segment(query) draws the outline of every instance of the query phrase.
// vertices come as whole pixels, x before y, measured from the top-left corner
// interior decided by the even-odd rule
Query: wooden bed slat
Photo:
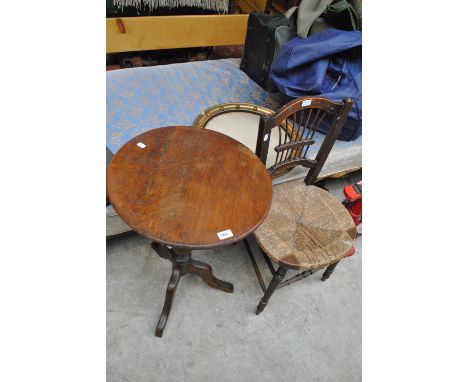
[[[106,18],[106,53],[149,50],[228,45],[244,45],[248,17],[247,13],[238,15],[205,15],[159,16],[112,18]]]

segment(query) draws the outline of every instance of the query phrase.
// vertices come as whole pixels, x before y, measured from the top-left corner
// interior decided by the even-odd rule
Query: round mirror
[[[194,122],[194,126],[201,128],[205,128],[223,133],[247,146],[251,151],[255,153],[258,131],[260,117],[274,114],[273,110],[252,104],[246,103],[230,103],[226,104],[221,104],[210,107],[201,113]],[[285,126],[282,126],[272,129],[266,164],[266,168],[269,168],[275,164],[277,152],[273,149],[280,144],[278,128],[282,128],[286,132]],[[275,173],[275,177],[282,175],[291,169]]]

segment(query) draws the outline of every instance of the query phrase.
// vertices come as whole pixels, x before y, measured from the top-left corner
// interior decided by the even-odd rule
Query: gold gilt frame
[[[222,104],[218,104],[205,109],[196,119],[192,125],[199,128],[205,128],[206,124],[213,118],[221,114],[231,112],[247,112],[258,115],[262,117],[273,115],[276,112],[265,107],[249,103],[226,103]],[[287,132],[288,136],[291,137],[294,132],[292,126],[289,122],[283,122],[280,127]],[[284,175],[292,169],[288,168],[283,171],[278,171],[273,177],[275,178]],[[293,151],[290,155],[294,155]]]

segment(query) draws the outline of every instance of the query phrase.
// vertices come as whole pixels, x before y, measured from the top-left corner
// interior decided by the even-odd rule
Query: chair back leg
[[[288,269],[282,266],[279,266],[278,270],[275,273],[264,295],[261,299],[257,307],[256,313],[257,315],[261,313],[264,309],[268,303],[269,300],[272,295],[277,288],[279,283],[283,280],[286,274],[287,270]]]

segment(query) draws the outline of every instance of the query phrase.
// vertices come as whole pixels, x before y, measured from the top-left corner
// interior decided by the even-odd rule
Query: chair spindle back
[[[321,97],[309,96],[293,100],[285,105],[272,116],[260,118],[260,123],[255,154],[265,163],[267,157],[272,128],[278,127],[279,143],[274,149],[276,153],[275,164],[268,169],[271,175],[281,170],[301,165],[310,169],[305,179],[306,184],[309,185],[315,182],[346,120],[353,103],[349,97],[342,102],[334,102]],[[307,157],[310,147],[315,143],[314,135],[321,126],[328,126],[328,131],[314,159]],[[282,124],[287,127],[286,131],[281,128]]]

